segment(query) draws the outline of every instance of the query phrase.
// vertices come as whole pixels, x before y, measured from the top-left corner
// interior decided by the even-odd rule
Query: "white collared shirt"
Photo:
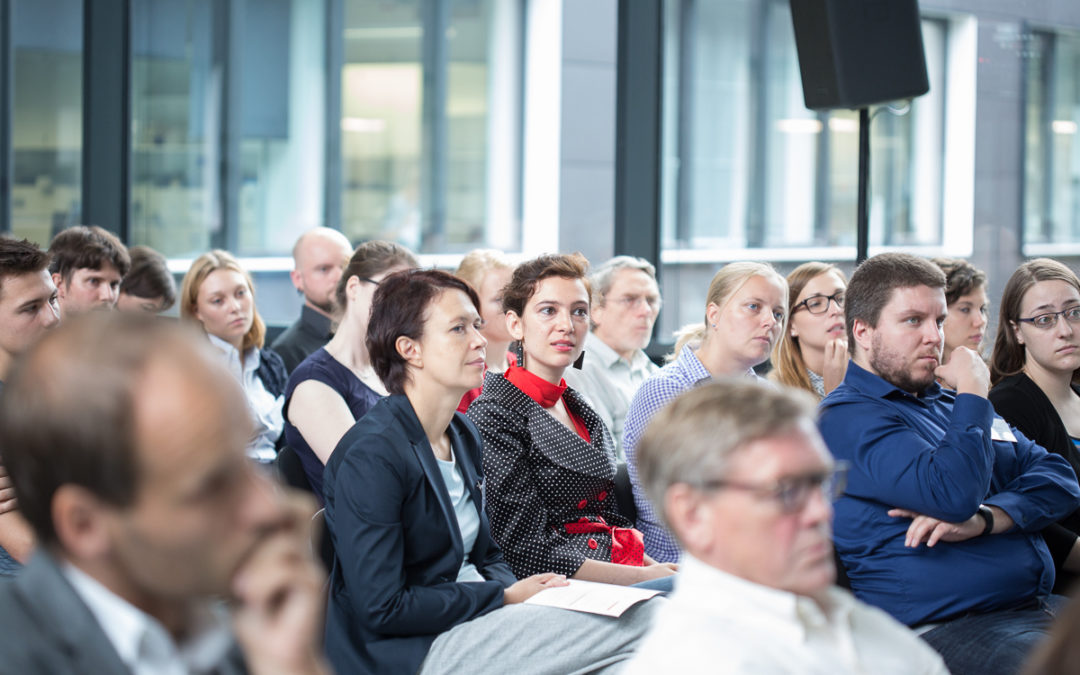
[[[256,373],[261,361],[260,350],[254,346],[248,349],[242,361],[238,350],[231,344],[215,336],[207,334],[211,343],[223,353],[227,367],[243,388],[255,427],[254,434],[248,445],[247,455],[260,462],[272,462],[276,456],[276,443],[284,428],[283,409],[284,396],[274,396],[267,390]]]
[[[620,460],[624,459],[622,448],[623,426],[632,398],[644,381],[659,369],[641,349],[636,350],[629,362],[594,334],[590,332],[586,339],[585,354],[581,371],[570,367],[563,374],[568,385],[582,395],[607,426],[616,444],[617,455]]]
[[[88,607],[122,661],[136,675],[194,675],[211,672],[222,663],[233,643],[227,617],[223,610],[216,610],[208,604],[198,607],[193,614],[188,639],[181,645],[177,645],[161,623],[115,594],[89,575],[69,563],[62,563],[61,570],[79,597]]]
[[[713,568],[684,553],[670,602],[659,611],[652,627],[625,673],[648,674],[663,672],[698,673],[802,673],[829,675],[839,673],[948,675],[942,658],[915,634],[882,611],[855,599],[850,593],[834,587],[828,591],[825,610],[813,599],[756,584]]]

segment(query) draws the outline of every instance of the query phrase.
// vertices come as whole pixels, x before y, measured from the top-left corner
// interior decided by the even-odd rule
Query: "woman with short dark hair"
[[[508,330],[518,343],[518,360],[503,373],[488,373],[481,395],[467,411],[484,438],[487,510],[495,537],[518,578],[544,571],[555,571],[577,579],[629,585],[673,575],[676,566],[656,563],[644,555],[642,536],[617,509],[614,487],[616,464],[613,441],[608,429],[584,399],[564,383],[563,373],[581,355],[589,329],[590,290],[586,276],[588,263],[581,255],[544,255],[518,266],[502,295]]]
[[[372,673],[512,672],[524,668],[533,673],[593,672],[625,660],[646,628],[654,602],[634,607],[617,619],[524,604],[525,600],[547,587],[565,585],[564,576],[548,573],[517,581],[492,538],[482,504],[481,438],[472,422],[455,408],[464,392],[479,385],[484,371],[485,347],[477,295],[464,281],[438,270],[410,270],[385,277],[376,290],[366,339],[371,362],[390,395],[378,402],[340,441],[325,469],[326,524],[337,554],[330,581],[326,652],[337,672]]]

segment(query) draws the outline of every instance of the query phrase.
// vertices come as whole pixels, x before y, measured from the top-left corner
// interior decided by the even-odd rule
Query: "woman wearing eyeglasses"
[[[935,258],[931,260],[946,274],[946,285],[945,292],[947,307],[947,313],[943,326],[944,342],[941,360],[942,365],[946,364],[954,350],[961,345],[980,353],[988,323],[989,302],[986,289],[987,278],[985,274],[963,259],[945,258]]]
[[[343,272],[336,290],[335,299],[343,314],[334,336],[324,347],[312,353],[291,374],[285,392],[285,439],[300,459],[311,487],[319,500],[323,499],[322,480],[323,468],[341,437],[387,392],[371,366],[365,342],[373,295],[380,281],[395,272],[417,266],[417,260],[409,250],[395,243],[373,240],[360,245],[352,255]]]
[[[1080,281],[1068,267],[1054,260],[1042,258],[1025,262],[1011,276],[1004,290],[990,368],[992,389],[989,396],[997,413],[1039,445],[1066,458],[1080,476],[1080,388],[1075,383],[1080,375]],[[1064,522],[1073,531],[1080,533],[1080,517],[1074,515]]]
[[[787,276],[790,317],[787,329],[775,347],[772,358],[774,368],[768,377],[778,383],[812,392],[822,398],[842,382],[847,368],[848,356],[843,307],[846,278],[836,265],[819,262],[807,262],[797,267]]]

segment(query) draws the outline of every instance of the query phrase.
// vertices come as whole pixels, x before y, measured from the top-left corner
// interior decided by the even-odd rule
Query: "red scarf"
[[[545,409],[553,407],[562,397],[567,387],[565,380],[561,379],[558,385],[553,384],[531,372],[515,364],[511,364],[503,375],[506,379]],[[571,411],[567,405],[566,410],[579,436],[588,443],[591,443],[591,437],[582,419]]]

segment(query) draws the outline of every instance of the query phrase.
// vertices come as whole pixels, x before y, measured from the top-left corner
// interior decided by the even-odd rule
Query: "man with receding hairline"
[[[353,251],[347,239],[340,231],[324,227],[309,230],[300,236],[293,248],[294,269],[289,275],[297,291],[305,297],[300,318],[277,337],[270,348],[282,357],[287,370],[290,374],[306,357],[326,344],[332,335],[332,322],[342,309],[334,307],[334,293],[344,267]]]
[[[775,388],[752,380],[723,379],[704,384],[681,395],[655,416],[637,447],[638,474],[650,500],[684,551],[669,604],[661,608],[635,659],[625,672],[641,675],[660,673],[807,673],[821,675],[853,673],[945,675],[943,660],[900,623],[833,586],[836,573],[830,538],[831,501],[843,487],[844,467],[835,465],[814,426],[814,400],[801,391]]]
[[[320,645],[323,576],[310,553],[310,499],[280,494],[244,455],[251,428],[243,394],[235,380],[219,367],[204,338],[188,327],[147,315],[109,312],[78,317],[46,336],[15,365],[0,401],[0,441],[22,511],[40,541],[38,551],[12,583],[0,586],[0,662],[6,673],[327,673]]]

